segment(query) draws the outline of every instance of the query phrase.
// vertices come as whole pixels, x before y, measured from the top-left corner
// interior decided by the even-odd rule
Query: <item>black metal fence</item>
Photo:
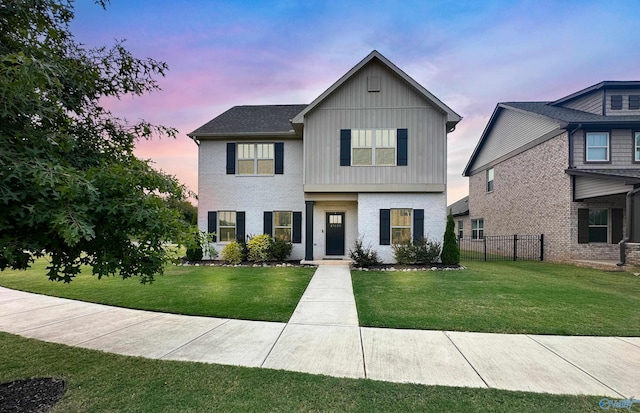
[[[501,236],[485,236],[480,239],[473,239],[470,237],[463,237],[458,239],[458,244],[460,249],[461,261],[518,261],[516,260],[540,261],[544,261],[544,234],[539,235],[523,235]]]

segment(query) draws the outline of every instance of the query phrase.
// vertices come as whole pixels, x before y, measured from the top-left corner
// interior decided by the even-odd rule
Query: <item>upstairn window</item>
[[[353,166],[396,166],[396,129],[351,129],[351,136],[352,154],[351,158]]]
[[[491,168],[487,170],[486,175],[486,191],[489,192],[493,192],[494,188],[494,168]]]
[[[634,154],[634,159],[636,162],[640,162],[640,132],[635,132],[634,135],[634,150],[635,156]]]
[[[237,152],[238,174],[241,175],[270,175],[274,174],[275,158],[274,143],[251,143],[247,144],[243,143],[237,145]]]
[[[585,142],[586,154],[585,153],[586,162],[609,162],[609,132],[586,132]]]

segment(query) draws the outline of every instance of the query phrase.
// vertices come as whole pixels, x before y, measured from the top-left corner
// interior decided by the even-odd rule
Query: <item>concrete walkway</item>
[[[359,327],[349,268],[345,265],[320,265],[288,323],[277,323],[174,315],[118,308],[16,291],[0,287],[0,330],[42,340],[115,353],[159,359],[181,360],[280,369],[334,376],[437,385],[503,389],[562,394],[589,394],[621,399],[640,395],[640,338],[543,336],[387,329]]]

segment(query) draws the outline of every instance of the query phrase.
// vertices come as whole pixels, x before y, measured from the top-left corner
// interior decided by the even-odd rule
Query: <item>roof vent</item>
[[[369,76],[368,79],[368,92],[379,92],[380,90],[380,76]]]

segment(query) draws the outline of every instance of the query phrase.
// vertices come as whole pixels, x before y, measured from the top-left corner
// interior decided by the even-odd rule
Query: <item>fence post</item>
[[[483,236],[484,250],[484,260],[486,263],[487,259],[487,241],[486,237]]]
[[[540,261],[543,261],[544,259],[544,234],[541,234],[540,237]]]
[[[517,242],[518,240],[517,235],[514,235],[513,240],[513,260],[516,261],[517,261]]]

